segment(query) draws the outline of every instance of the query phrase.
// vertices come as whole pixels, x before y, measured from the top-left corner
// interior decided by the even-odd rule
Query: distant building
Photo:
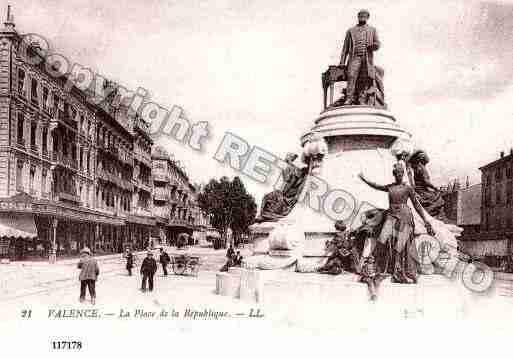
[[[444,211],[449,223],[455,224],[464,229],[462,236],[458,239],[462,240],[479,232],[481,224],[481,195],[482,188],[481,184],[476,184],[471,186],[467,183],[467,187],[461,189],[457,182],[443,191],[444,207]]]
[[[154,237],[158,237],[162,243],[175,244],[179,234],[185,233],[191,236],[197,241],[206,239],[207,231],[211,229],[209,220],[202,213],[197,203],[197,199],[198,189],[190,182],[189,178],[184,169],[178,161],[174,159],[161,147],[155,147],[152,154],[153,174],[154,189],[153,196],[153,213],[156,219],[157,225],[154,231]]]
[[[512,252],[513,233],[513,149],[507,157],[502,151],[498,159],[485,165],[480,168],[482,176],[481,195],[480,227],[479,232],[465,237],[465,242],[461,241],[464,247],[470,254],[480,257],[490,257],[488,264],[498,266],[500,261],[496,258],[510,257]]]

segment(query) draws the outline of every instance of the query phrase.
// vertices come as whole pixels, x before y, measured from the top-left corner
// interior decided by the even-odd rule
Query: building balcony
[[[106,182],[109,182],[116,185],[121,188],[128,191],[133,191],[134,187],[132,183],[128,180],[119,177],[115,175],[104,170],[97,170],[96,175],[97,173],[97,178],[102,180]]]
[[[153,168],[152,167],[151,155],[145,152],[143,152],[140,148],[138,149],[137,147],[134,149],[135,153],[134,155],[135,159],[144,164],[149,168]]]
[[[135,186],[142,190],[147,191],[145,192],[151,193],[152,191],[152,186],[147,182],[139,180],[134,180]]]
[[[66,125],[71,127],[76,130],[78,129],[77,123],[64,111],[62,110],[57,110],[55,113],[57,120],[65,124]]]
[[[110,174],[107,172],[103,170],[99,169],[97,169],[96,174],[97,178],[106,181],[110,181]]]
[[[153,208],[152,215],[164,218],[169,218],[170,212],[168,207],[166,206],[159,207],[155,206]]]
[[[140,207],[136,207],[133,212],[134,215],[140,216],[153,217],[153,215],[152,211],[148,208]]]
[[[168,201],[170,196],[169,191],[167,188],[154,188],[153,195],[155,200],[166,201]]]
[[[120,217],[121,218],[125,218],[125,219],[129,216],[129,212],[126,211],[122,209],[117,209],[115,210],[114,211],[114,216]]]
[[[54,200],[57,201],[62,201],[71,202],[78,205],[81,201],[80,202],[80,197],[74,194],[69,193],[65,192],[57,192],[56,194],[55,192]]]
[[[109,207],[105,206],[104,207],[100,207],[96,208],[96,211],[101,212],[101,213],[110,215],[115,216],[115,212],[116,213],[113,207]]]
[[[18,138],[16,143],[17,147],[19,147],[23,149],[25,149],[25,140],[21,138]]]
[[[134,160],[132,156],[128,153],[119,151],[118,156],[117,156],[120,160],[126,164],[127,164],[132,167],[134,166]]]
[[[164,173],[160,172],[157,172],[153,174],[153,180],[157,182],[164,182],[168,183],[170,180],[168,175]]]
[[[38,147],[34,144],[32,144],[30,149],[31,153],[35,155],[39,155],[39,151]]]
[[[76,171],[78,168],[78,164],[77,160],[70,158],[72,157],[63,156],[62,154],[58,153],[53,153],[52,156],[52,161],[56,163],[57,165],[61,165],[68,168]]]
[[[184,219],[174,217],[169,219],[169,225],[172,226],[176,226],[187,227],[191,226],[191,223]]]
[[[50,159],[50,153],[47,151],[49,150],[43,149],[42,154],[43,158],[48,159]]]
[[[119,154],[119,149],[115,146],[111,144],[112,145],[107,146],[106,148],[108,152],[109,152],[114,156],[118,157],[120,153]]]

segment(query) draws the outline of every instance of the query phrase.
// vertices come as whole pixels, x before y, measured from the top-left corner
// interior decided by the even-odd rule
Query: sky
[[[469,0],[421,1],[338,1],[260,0],[161,1],[147,0],[89,1],[19,0],[11,3],[17,30],[22,33],[36,33],[46,37],[54,51],[132,89],[142,87],[150,91],[152,100],[170,109],[174,105],[181,106],[192,122],[208,121],[212,135],[205,144],[205,153],[198,153],[174,140],[159,139],[159,143],[181,160],[194,182],[205,182],[212,177],[238,175],[235,171],[214,161],[213,156],[225,132],[230,130],[252,145],[261,147],[281,157],[288,151],[300,151],[299,137],[312,126],[322,107],[321,74],[330,64],[338,64],[345,31],[356,22],[356,13],[361,8],[369,8],[371,15],[369,23],[377,28],[383,47],[376,53],[375,63],[385,68],[385,92],[388,105],[400,125],[412,133],[414,142],[429,153],[431,177],[438,186],[458,177],[463,182],[468,175],[472,184],[480,181],[479,167],[499,157],[499,152],[513,148],[513,2],[481,2]],[[243,177],[246,185],[258,200],[270,188]]]

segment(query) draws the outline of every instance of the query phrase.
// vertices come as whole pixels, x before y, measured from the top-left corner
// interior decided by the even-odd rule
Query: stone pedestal
[[[364,183],[358,178],[358,174],[362,172],[372,181],[385,184],[393,182],[392,169],[397,160],[391,149],[399,143],[403,144],[411,142],[411,135],[398,125],[394,116],[390,111],[364,106],[349,106],[329,109],[321,113],[310,130],[302,136],[301,141],[303,145],[314,136],[322,136],[328,145],[328,153],[324,158],[319,172],[317,176],[328,184],[330,190],[341,190],[348,194],[344,198],[348,203],[342,211],[344,217],[348,218],[355,214],[373,208],[387,208],[388,204],[387,194],[373,189]],[[305,232],[313,234],[334,232],[333,220],[321,213],[305,208],[307,214],[303,215]],[[359,218],[354,218],[354,223],[349,223],[353,229],[359,225]]]

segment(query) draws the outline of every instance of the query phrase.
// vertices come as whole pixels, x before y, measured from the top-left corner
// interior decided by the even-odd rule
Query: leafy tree
[[[236,242],[240,241],[241,234],[248,232],[249,225],[253,223],[257,210],[257,206],[254,197],[249,194],[240,178],[236,176],[231,182],[228,177],[224,176],[219,179],[211,179],[209,183],[205,186],[198,196],[198,202],[201,209],[210,216],[212,226],[218,230],[224,239],[226,239],[228,229],[231,229]]]

